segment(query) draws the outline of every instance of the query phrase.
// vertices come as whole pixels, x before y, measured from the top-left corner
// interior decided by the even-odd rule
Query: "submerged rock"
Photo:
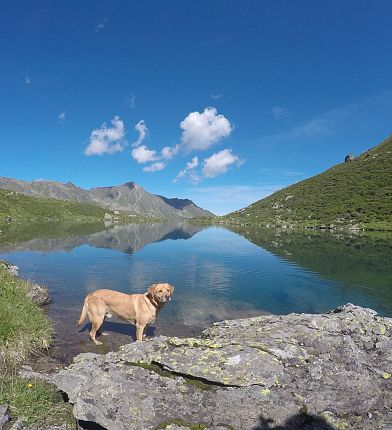
[[[76,419],[94,422],[109,430],[136,429],[274,429],[279,430],[302,429],[335,429],[378,430],[392,428],[392,392],[391,388],[392,360],[392,319],[379,317],[374,311],[349,304],[324,315],[292,314],[285,316],[267,316],[216,323],[202,333],[201,338],[183,338],[158,337],[149,341],[130,344],[106,355],[80,354],[69,368],[61,371],[52,380],[65,392],[73,406]]]
[[[19,267],[8,262],[3,260],[0,260],[0,267],[3,268],[12,275],[17,276],[18,274]]]
[[[46,286],[44,286],[36,284],[32,284],[30,285],[26,295],[30,300],[39,306],[43,306],[50,303],[52,301],[51,300],[48,289]]]
[[[26,295],[31,301],[39,306],[43,306],[51,303],[51,299],[49,294],[48,287],[32,283],[28,283]],[[18,276],[19,267],[8,262],[0,259],[0,268],[3,268],[12,275],[16,277]]]

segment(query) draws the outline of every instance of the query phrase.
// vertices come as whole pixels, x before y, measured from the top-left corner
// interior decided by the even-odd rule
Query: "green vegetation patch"
[[[12,222],[41,221],[39,222],[50,221],[71,220],[84,222],[89,221],[103,220],[105,214],[109,210],[91,204],[78,202],[61,200],[39,197],[33,197],[25,195],[12,191],[0,190],[0,224],[4,224],[8,216],[11,217]]]
[[[214,218],[213,223],[221,223],[245,224],[261,226],[269,226],[340,228],[362,228],[370,230],[392,230],[392,135],[384,142],[360,155],[352,161],[339,164],[320,174],[283,189],[262,200],[256,202],[245,208],[222,217]]]
[[[191,430],[202,430],[206,429],[209,425],[202,423],[191,423],[181,419],[173,419],[162,423],[158,425],[155,429],[156,430],[166,429],[168,430],[177,426],[189,428]]]
[[[7,404],[9,414],[12,420],[21,419],[34,429],[57,424],[67,423],[69,429],[75,429],[75,423],[70,406],[63,402],[61,395],[55,387],[39,380],[23,378],[17,375],[17,366],[31,354],[40,352],[50,346],[53,336],[53,330],[49,320],[42,309],[28,299],[26,293],[31,286],[30,282],[18,278],[8,272],[4,266],[0,264],[0,404]]]
[[[43,310],[29,300],[26,296],[26,292],[29,287],[29,282],[18,278],[7,272],[5,268],[0,265],[0,372],[13,368],[30,354],[49,347],[52,340],[53,330],[49,320]]]
[[[33,379],[25,379],[15,375],[0,376],[0,404],[7,404],[9,409],[8,412],[12,420],[20,417],[25,422],[35,428],[42,428],[43,424],[47,425],[66,422],[70,424],[69,428],[71,429],[75,427],[73,416],[70,406],[64,403],[60,394],[55,387],[48,384],[42,381]]]

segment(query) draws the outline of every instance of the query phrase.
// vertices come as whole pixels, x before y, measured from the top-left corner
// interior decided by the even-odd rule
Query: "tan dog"
[[[136,334],[137,340],[141,341],[145,336],[144,332],[147,325],[155,322],[158,312],[170,298],[174,291],[174,287],[167,283],[158,283],[150,286],[145,294],[126,294],[112,290],[104,289],[98,290],[88,294],[85,298],[78,326],[82,325],[88,316],[92,324],[89,337],[97,346],[103,343],[96,340],[96,333],[100,334],[101,327],[106,317],[110,318],[112,313],[118,317],[128,322],[136,325]]]

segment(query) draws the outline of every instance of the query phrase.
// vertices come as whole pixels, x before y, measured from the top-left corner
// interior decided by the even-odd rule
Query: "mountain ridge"
[[[392,134],[383,142],[348,161],[335,165],[319,174],[284,188],[261,200],[255,202],[247,207],[218,218],[222,223],[245,224],[264,226],[326,228],[337,229],[346,229],[392,230]]]
[[[0,177],[0,189],[8,190],[35,197],[45,197],[60,200],[65,200],[93,204],[106,209],[117,210],[131,215],[142,216],[149,216],[171,220],[182,220],[200,216],[210,216],[214,215],[210,211],[204,210],[188,199],[169,198],[162,196],[149,193],[142,187],[134,182],[127,182],[123,184],[104,187],[96,187],[86,190],[76,185],[69,181],[65,183],[54,181],[38,180],[40,181],[27,181],[4,177]]]

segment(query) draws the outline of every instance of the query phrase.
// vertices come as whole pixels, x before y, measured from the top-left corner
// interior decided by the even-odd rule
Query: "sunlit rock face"
[[[54,381],[61,390],[67,393],[77,419],[96,423],[108,429],[177,429],[181,428],[222,429],[276,429],[283,430],[309,428],[316,429],[386,429],[392,422],[391,402],[392,346],[392,319],[379,317],[374,311],[351,305],[347,305],[323,315],[295,314],[284,316],[267,316],[216,323],[202,333],[200,338],[157,337],[149,341],[132,343],[106,355],[80,354],[69,368],[54,376]]]

